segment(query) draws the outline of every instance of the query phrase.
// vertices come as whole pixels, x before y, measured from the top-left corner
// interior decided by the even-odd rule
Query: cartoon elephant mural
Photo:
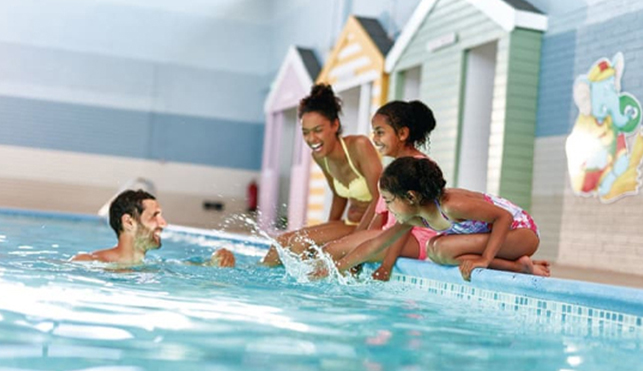
[[[635,97],[628,93],[621,93],[621,83],[624,67],[623,53],[617,53],[611,61],[604,58],[594,63],[587,74],[578,77],[574,85],[574,100],[579,110],[579,115],[566,144],[569,171],[574,192],[586,196],[597,195],[602,202],[613,201],[623,195],[637,193],[640,186],[638,169],[643,155],[643,138],[640,133],[641,113],[641,105]]]

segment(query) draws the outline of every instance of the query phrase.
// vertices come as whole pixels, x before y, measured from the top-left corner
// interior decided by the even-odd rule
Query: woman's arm
[[[372,199],[367,208],[360,222],[354,231],[366,230],[373,218],[375,207],[379,198],[378,182],[382,172],[382,166],[380,158],[371,141],[365,136],[360,135],[355,137],[352,143],[350,152],[355,163],[354,164],[359,172],[363,175],[366,180],[370,194],[372,195]]]
[[[327,183],[331,190],[333,194],[333,198],[329,214],[328,221],[334,221],[341,220],[348,201],[347,199],[340,196],[336,193],[334,186],[334,182],[332,176],[328,172],[326,168],[322,165],[321,161],[313,157],[313,158],[322,171],[326,179]]]
[[[334,221],[341,220],[348,201],[346,198],[341,197],[334,193],[333,194],[333,198],[329,214],[328,221]]]

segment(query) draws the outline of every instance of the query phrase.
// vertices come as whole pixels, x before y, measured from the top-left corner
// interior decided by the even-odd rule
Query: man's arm
[[[69,261],[92,261],[99,260],[92,254],[94,253],[82,253],[78,254],[69,259]]]

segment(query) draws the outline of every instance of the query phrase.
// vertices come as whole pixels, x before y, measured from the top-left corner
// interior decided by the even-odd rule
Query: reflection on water
[[[0,216],[0,369],[41,370],[145,370],[208,369],[237,370],[256,369],[339,370],[487,370],[491,369],[532,370],[579,370],[638,369],[642,361],[641,333],[583,326],[583,322],[531,315],[433,294],[400,284],[353,280],[347,285],[336,278],[314,282],[305,280],[308,261],[293,260],[287,269],[266,269],[255,264],[265,251],[255,244],[240,244],[177,233],[165,234],[163,248],[149,256],[147,265],[119,273],[100,265],[67,263],[66,260],[78,251],[107,247],[114,243],[113,233],[102,223]],[[207,260],[214,250],[224,247],[236,252],[238,268],[222,269],[184,264]],[[16,252],[45,252],[38,254],[16,254]]]

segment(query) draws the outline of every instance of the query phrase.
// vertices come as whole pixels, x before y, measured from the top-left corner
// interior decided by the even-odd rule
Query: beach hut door
[[[469,50],[467,54],[465,74],[464,99],[462,104],[463,112],[460,134],[459,157],[457,175],[457,186],[481,192],[487,192],[487,173],[490,143],[490,131],[497,48],[497,42],[492,42]]]
[[[293,151],[292,156],[292,165],[290,171],[290,191],[288,203],[288,229],[293,230],[300,229],[306,225],[306,217],[308,198],[308,191],[311,161],[311,150],[305,143],[301,134],[295,130]],[[299,125],[295,124],[294,127],[299,128]]]

